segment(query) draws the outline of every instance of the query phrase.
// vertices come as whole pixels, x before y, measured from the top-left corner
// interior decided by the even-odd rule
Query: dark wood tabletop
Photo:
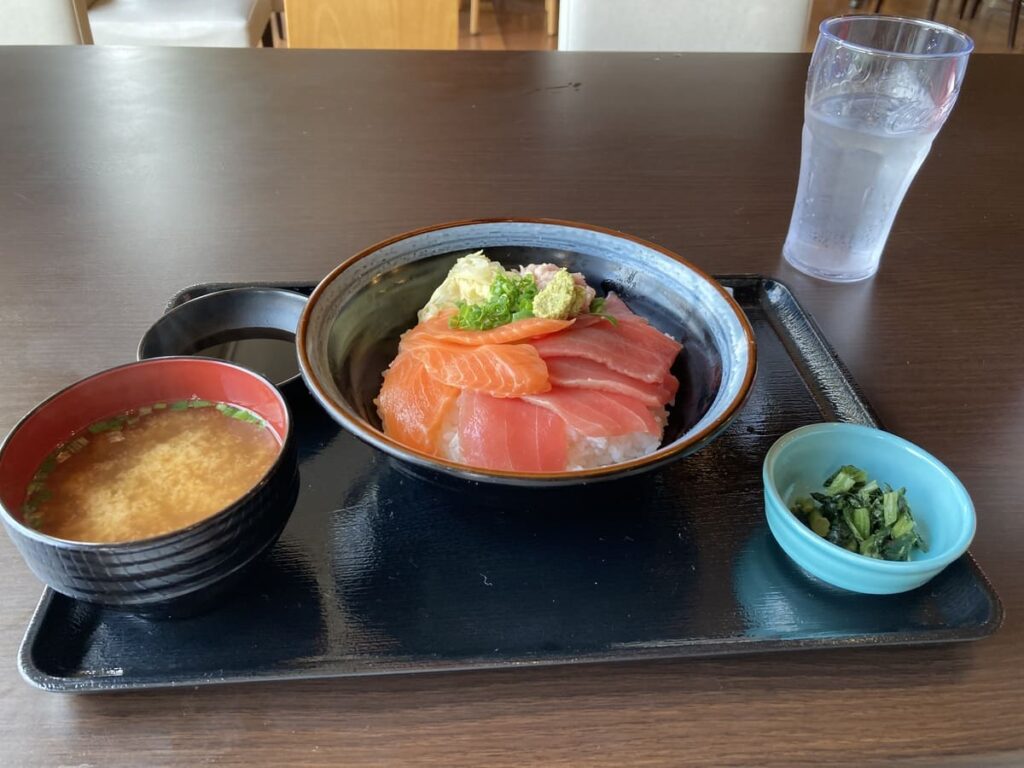
[[[899,756],[921,765],[1020,765],[1024,760],[1024,513],[1024,330],[1019,303],[1024,275],[1024,56],[976,56],[970,64],[962,98],[905,200],[876,279],[842,287],[813,281],[784,266],[780,253],[797,183],[805,55],[500,54],[9,48],[0,52],[0,432],[48,394],[84,375],[133,359],[139,337],[178,288],[201,281],[315,280],[356,250],[397,232],[447,220],[500,215],[560,217],[621,229],[676,250],[710,272],[761,272],[785,280],[817,320],[889,428],[932,451],[959,474],[976,502],[979,529],[972,550],[1005,602],[1006,623],[992,639],[954,646],[807,652],[685,661],[269,684],[75,697],[38,692],[19,679],[14,655],[41,589],[5,536],[0,543],[0,764],[13,766],[258,765],[617,765],[883,763]]]

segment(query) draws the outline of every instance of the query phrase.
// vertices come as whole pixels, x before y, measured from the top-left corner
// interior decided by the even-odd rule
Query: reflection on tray
[[[582,489],[553,489],[538,495],[536,491],[462,494],[408,476],[391,466],[356,488],[330,520],[330,562],[338,596],[346,614],[381,636],[393,639],[396,653],[467,655],[593,650],[644,639],[651,630],[672,631],[692,608],[699,573],[687,567],[680,578],[677,564],[695,559],[686,509],[679,508],[669,517],[647,504],[653,488],[643,480]]]
[[[959,570],[968,566],[962,558],[929,583],[911,592],[893,595],[868,595],[855,593],[833,587],[808,574],[793,563],[775,541],[766,526],[753,534],[737,560],[734,582],[735,595],[747,623],[746,636],[779,639],[790,637],[840,637],[867,631],[874,634],[905,633],[937,626],[953,626],[986,621],[991,618],[978,584],[971,584]]]

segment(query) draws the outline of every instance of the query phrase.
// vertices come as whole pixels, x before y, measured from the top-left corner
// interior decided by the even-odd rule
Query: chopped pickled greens
[[[918,530],[905,495],[906,488],[893,490],[888,484],[869,479],[864,471],[851,465],[844,465],[826,478],[823,484],[824,492],[812,492],[809,497],[797,499],[791,509],[794,515],[821,537],[852,552],[878,559],[906,561],[914,549],[927,550],[926,543]]]
[[[449,326],[453,328],[472,330],[490,330],[517,320],[533,317],[533,301],[537,293],[537,286],[533,275],[518,275],[510,273],[498,272],[491,283],[488,299],[481,303],[473,303],[459,302],[457,313],[449,319]]]

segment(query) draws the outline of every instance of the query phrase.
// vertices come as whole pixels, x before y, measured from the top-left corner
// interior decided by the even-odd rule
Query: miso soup
[[[72,437],[48,456],[30,482],[22,511],[25,522],[43,533],[68,541],[107,543],[140,540],[184,528],[229,506],[255,486],[275,462],[281,446],[274,432],[254,413],[226,404],[195,399],[170,403],[157,403],[98,422]]]

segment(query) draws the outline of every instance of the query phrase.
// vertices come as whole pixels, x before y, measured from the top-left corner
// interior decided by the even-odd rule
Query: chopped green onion
[[[237,420],[266,427],[266,421],[259,416],[247,410],[221,403],[219,403],[214,407],[223,414]]]
[[[189,407],[189,400],[180,400],[182,401],[177,401],[169,405],[170,410],[175,411],[184,410]]]
[[[38,529],[41,527],[42,521],[42,517],[37,511],[33,502],[27,502],[22,505],[22,515],[26,524],[33,528]]]
[[[518,275],[500,272],[492,280],[487,301],[477,304],[460,303],[456,314],[449,319],[449,327],[470,330],[489,330],[509,323],[514,320],[533,316],[533,300],[537,293],[536,282],[532,274]]]
[[[120,430],[128,419],[124,416],[117,417],[97,422],[87,427],[90,434],[99,434],[115,430]]]
[[[73,454],[82,451],[88,444],[88,439],[83,436],[78,436],[70,441],[64,446],[64,450],[66,450]]]
[[[614,326],[618,326],[618,319],[612,315],[604,312],[604,307],[606,303],[606,299],[602,297],[595,297],[592,301],[588,310],[589,314],[593,315],[608,321],[608,322]]]
[[[55,469],[57,464],[56,457],[56,451],[45,458],[36,474],[37,477],[43,478],[49,475]]]

